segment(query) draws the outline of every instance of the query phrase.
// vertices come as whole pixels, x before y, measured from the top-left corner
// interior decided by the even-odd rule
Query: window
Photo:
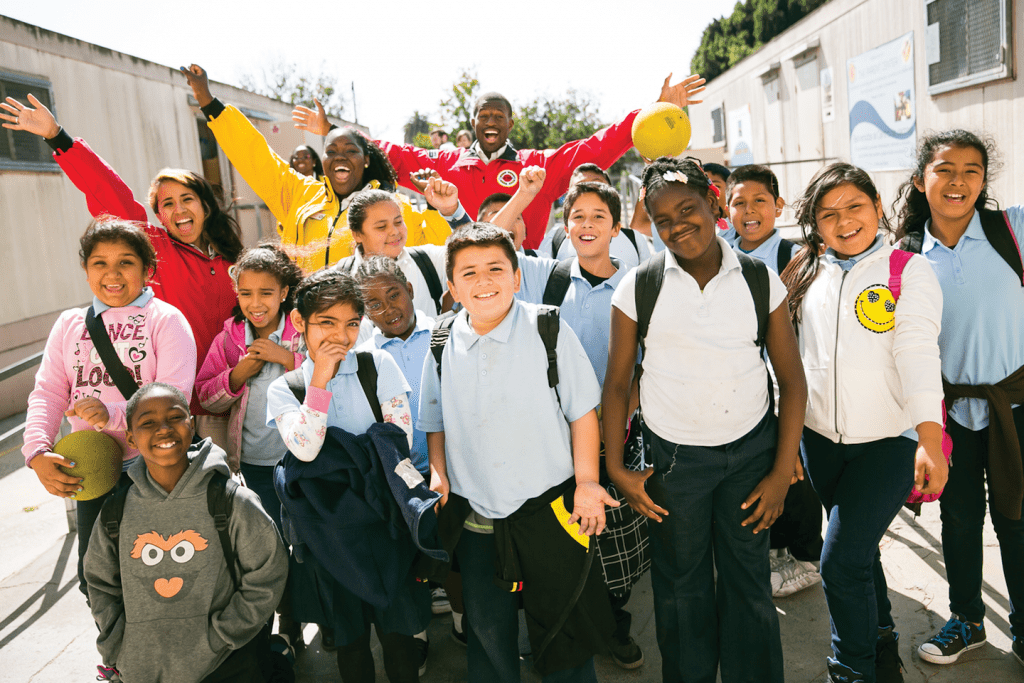
[[[724,146],[726,134],[725,129],[724,105],[711,109],[712,129],[712,146]]]
[[[1010,24],[1012,0],[926,0],[926,47],[929,93],[936,94],[1010,76],[1011,55]]]
[[[59,168],[52,158],[52,152],[42,138],[31,133],[0,128],[0,170],[59,171]],[[0,102],[7,97],[12,97],[23,103],[28,103],[27,95],[31,93],[50,110],[54,111],[50,84],[47,80],[8,72],[0,70]]]

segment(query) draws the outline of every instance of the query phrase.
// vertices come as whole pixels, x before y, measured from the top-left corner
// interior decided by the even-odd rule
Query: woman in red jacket
[[[148,200],[164,229],[149,224],[145,207],[134,198],[131,190],[111,167],[81,139],[73,139],[59,126],[51,112],[33,96],[29,95],[29,107],[10,97],[0,105],[4,128],[27,131],[43,137],[54,151],[54,159],[77,188],[85,194],[90,212],[94,217],[107,215],[142,223],[156,251],[158,264],[151,285],[157,297],[177,307],[185,316],[192,328],[197,348],[197,363],[201,364],[213,339],[231,313],[236,299],[228,269],[243,249],[238,223],[221,209],[211,185],[202,177],[188,170],[164,169],[152,181]],[[211,436],[221,446],[226,434],[226,417],[214,416],[203,410],[193,393],[190,409],[197,416],[200,436]]]

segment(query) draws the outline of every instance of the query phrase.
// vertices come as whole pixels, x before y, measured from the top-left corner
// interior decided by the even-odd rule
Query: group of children
[[[895,232],[868,173],[840,162],[819,171],[796,205],[804,245],[783,240],[774,225],[784,205],[774,173],[763,165],[733,169],[662,157],[648,164],[631,229],[620,225],[621,201],[601,167],[620,155],[622,124],[531,162],[506,142],[513,112],[506,99],[491,92],[474,105],[477,143],[437,154],[373,142],[352,129],[331,129],[322,112],[296,109],[297,126],[327,135],[320,169],[306,147],[284,162],[236,109],[213,98],[203,69],[183,70],[221,146],[279,220],[282,243],[242,251],[237,229],[203,178],[169,169],[154,178],[150,202],[164,229],[153,226],[116,173],[80,139],[72,139],[35,98],[1,104],[4,126],[42,135],[98,219],[81,238],[81,261],[95,300],[63,314],[52,330],[30,402],[24,454],[48,492],[73,498],[81,488],[72,463],[51,452],[64,415],[73,429],[100,429],[123,444],[125,474],[107,496],[79,503],[80,579],[100,631],[101,675],[110,680],[261,680],[263,636],[278,611],[278,632],[298,646],[302,621],[318,623],[346,682],[375,680],[369,628],[376,627],[389,681],[416,681],[424,669],[432,596],[446,586],[472,681],[519,681],[518,610],[524,609],[534,665],[546,681],[596,681],[593,655],[608,652],[623,669],[643,665],[643,653],[630,635],[629,585],[611,581],[623,561],[598,542],[631,510],[639,553],[649,559],[664,681],[783,681],[783,651],[773,598],[821,581],[829,610],[833,651],[826,664],[832,681],[902,682],[902,661],[877,544],[907,498],[939,494],[952,617],[919,651],[920,658],[943,665],[985,642],[981,593],[981,537],[987,486],[1010,598],[1014,655],[1024,659],[1024,541],[1020,439],[1024,431],[1024,276],[1018,244],[1024,237],[1024,211],[987,208],[991,144],[962,130],[927,137],[901,195]],[[371,450],[393,473],[387,503],[379,505],[361,456]],[[121,387],[93,337],[104,328],[138,387]],[[377,537],[378,520],[351,511],[393,507],[410,529]],[[434,210],[419,214],[394,193],[401,176],[419,185]],[[564,192],[562,224],[541,236],[535,226]],[[662,95],[693,104],[701,82],[692,77]],[[330,545],[310,531],[326,521],[352,544]],[[410,559],[435,539],[433,567]],[[221,491],[233,501],[226,519],[213,513]],[[191,415],[209,414],[195,438]],[[245,488],[227,479],[240,470]]]

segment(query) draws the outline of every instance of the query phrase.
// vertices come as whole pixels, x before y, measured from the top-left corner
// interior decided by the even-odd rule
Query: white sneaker
[[[773,597],[786,597],[821,582],[821,576],[812,563],[798,560],[789,553],[788,549],[781,549],[770,555],[771,569],[771,580]]]
[[[432,613],[436,615],[448,613],[451,611],[450,601],[444,588],[438,587],[431,590]]]

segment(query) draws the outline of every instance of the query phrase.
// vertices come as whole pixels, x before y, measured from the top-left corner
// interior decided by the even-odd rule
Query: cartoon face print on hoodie
[[[142,568],[136,564],[133,573],[142,583],[147,592],[151,591],[152,596],[159,601],[176,602],[188,596],[207,560],[209,543],[200,533],[190,529],[178,532],[165,537],[155,530],[138,535],[134,542],[130,557],[141,562]]]

